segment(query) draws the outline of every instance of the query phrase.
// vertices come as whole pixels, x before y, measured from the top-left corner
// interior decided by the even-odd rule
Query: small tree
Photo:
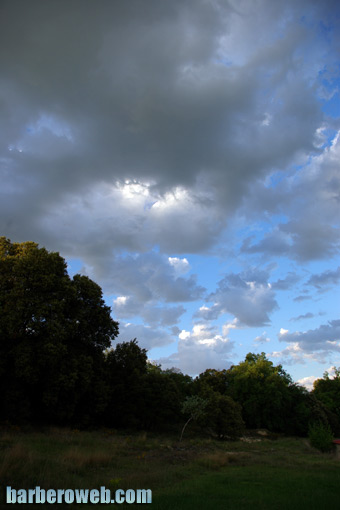
[[[182,406],[181,410],[183,414],[189,415],[189,418],[183,427],[180,438],[180,441],[182,441],[183,434],[185,429],[191,420],[197,421],[200,417],[204,415],[205,409],[208,403],[207,400],[201,398],[201,397],[193,395],[195,396],[190,396],[185,399]]]

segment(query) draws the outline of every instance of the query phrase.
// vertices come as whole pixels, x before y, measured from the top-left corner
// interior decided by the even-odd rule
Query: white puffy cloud
[[[269,354],[270,357],[279,359],[281,363],[283,363],[286,365],[301,364],[305,364],[309,361],[316,362],[325,362],[326,360],[324,352],[316,354],[312,352],[308,352],[304,351],[298,342],[296,342],[289,345],[281,351],[274,351]]]
[[[313,390],[313,385],[314,383],[317,379],[317,377],[313,376],[308,376],[298,380],[297,383],[304,387],[308,390],[310,391]]]
[[[156,360],[161,363],[163,368],[170,368],[173,366],[179,368],[183,373],[187,373],[191,375],[196,375],[209,368],[221,369],[228,368],[231,364],[230,360],[234,343],[230,341],[227,337],[221,335],[215,327],[210,327],[205,324],[195,324],[191,332],[182,330],[179,336],[178,346],[178,350],[169,356]]]
[[[177,276],[180,275],[187,273],[190,269],[190,265],[187,259],[185,258],[182,259],[177,257],[169,257],[168,259],[171,266],[173,266],[175,270]]]

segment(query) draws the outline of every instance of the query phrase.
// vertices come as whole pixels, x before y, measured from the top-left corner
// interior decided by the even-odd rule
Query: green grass
[[[300,510],[304,508],[315,510],[339,508],[339,474],[330,469],[325,469],[322,473],[318,472],[288,470],[284,468],[265,466],[257,469],[253,466],[234,466],[217,473],[203,475],[192,480],[186,481],[175,488],[161,491],[156,499],[155,508],[164,510],[173,508],[180,509],[207,508],[223,509],[227,508],[238,509],[251,509]]]
[[[0,508],[11,508],[4,504],[4,489],[8,485],[14,488],[67,488],[78,489],[106,487],[112,489],[151,489],[153,493],[152,508],[163,510],[170,509],[251,509],[291,510],[304,508],[319,510],[325,508],[330,510],[339,508],[340,462],[330,454],[322,454],[311,447],[306,439],[284,438],[251,442],[221,442],[199,438],[188,438],[179,444],[177,437],[141,434],[125,435],[109,430],[93,432],[82,432],[65,429],[53,429],[43,432],[24,432],[6,429],[0,433],[0,479],[1,497]],[[74,505],[55,505],[59,508],[107,508],[111,505]],[[118,505],[122,508],[132,505]]]

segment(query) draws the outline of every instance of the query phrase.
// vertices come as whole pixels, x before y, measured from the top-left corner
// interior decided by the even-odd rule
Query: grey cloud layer
[[[4,99],[2,110],[2,175],[7,184],[1,202],[1,226],[10,235],[24,239],[28,231],[43,243],[51,241],[50,224],[42,224],[41,217],[50,215],[62,248],[65,235],[65,216],[54,211],[71,207],[71,200],[77,200],[99,183],[112,186],[129,179],[150,183],[152,193],[165,193],[180,187],[190,189],[191,200],[197,203],[197,212],[203,203],[214,218],[213,222],[208,221],[188,239],[186,231],[175,236],[178,225],[193,212],[181,208],[177,217],[158,219],[159,229],[149,236],[148,215],[132,219],[143,230],[147,244],[157,236],[167,252],[175,243],[177,252],[200,251],[210,247],[225,224],[222,217],[233,212],[254,181],[274,168],[283,168],[296,154],[313,150],[313,135],[323,119],[311,83],[316,83],[319,69],[310,67],[311,59],[319,58],[322,51],[308,26],[299,21],[307,3],[286,2],[282,8],[266,1],[238,3],[213,1],[164,2],[150,1],[147,8],[135,0],[128,2],[101,2],[99,6],[90,1],[48,2],[14,0],[2,2],[0,54],[2,71],[1,92]],[[128,249],[134,242],[135,228],[128,229],[106,242]],[[83,212],[75,209],[68,219],[71,230],[78,228],[79,244],[83,243],[76,216]],[[103,215],[97,229],[103,233],[110,225],[110,216]],[[328,16],[327,2],[321,8],[316,1],[314,8]],[[94,214],[101,208],[97,202]],[[262,29],[259,37],[259,21]]]

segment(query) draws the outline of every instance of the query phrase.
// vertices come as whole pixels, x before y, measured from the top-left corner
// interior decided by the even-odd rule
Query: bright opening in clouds
[[[116,320],[120,323],[119,342],[136,338],[164,368],[175,367],[194,375],[208,368],[227,368],[243,359],[248,352],[266,352],[268,357],[287,366],[294,379],[308,386],[330,366],[340,366],[339,267],[340,227],[340,8],[334,0],[309,0],[278,2],[266,0],[111,1],[67,0],[2,0],[0,23],[1,93],[0,112],[0,215],[1,233],[15,242],[33,240],[50,250],[59,251],[69,263],[101,285]]]

